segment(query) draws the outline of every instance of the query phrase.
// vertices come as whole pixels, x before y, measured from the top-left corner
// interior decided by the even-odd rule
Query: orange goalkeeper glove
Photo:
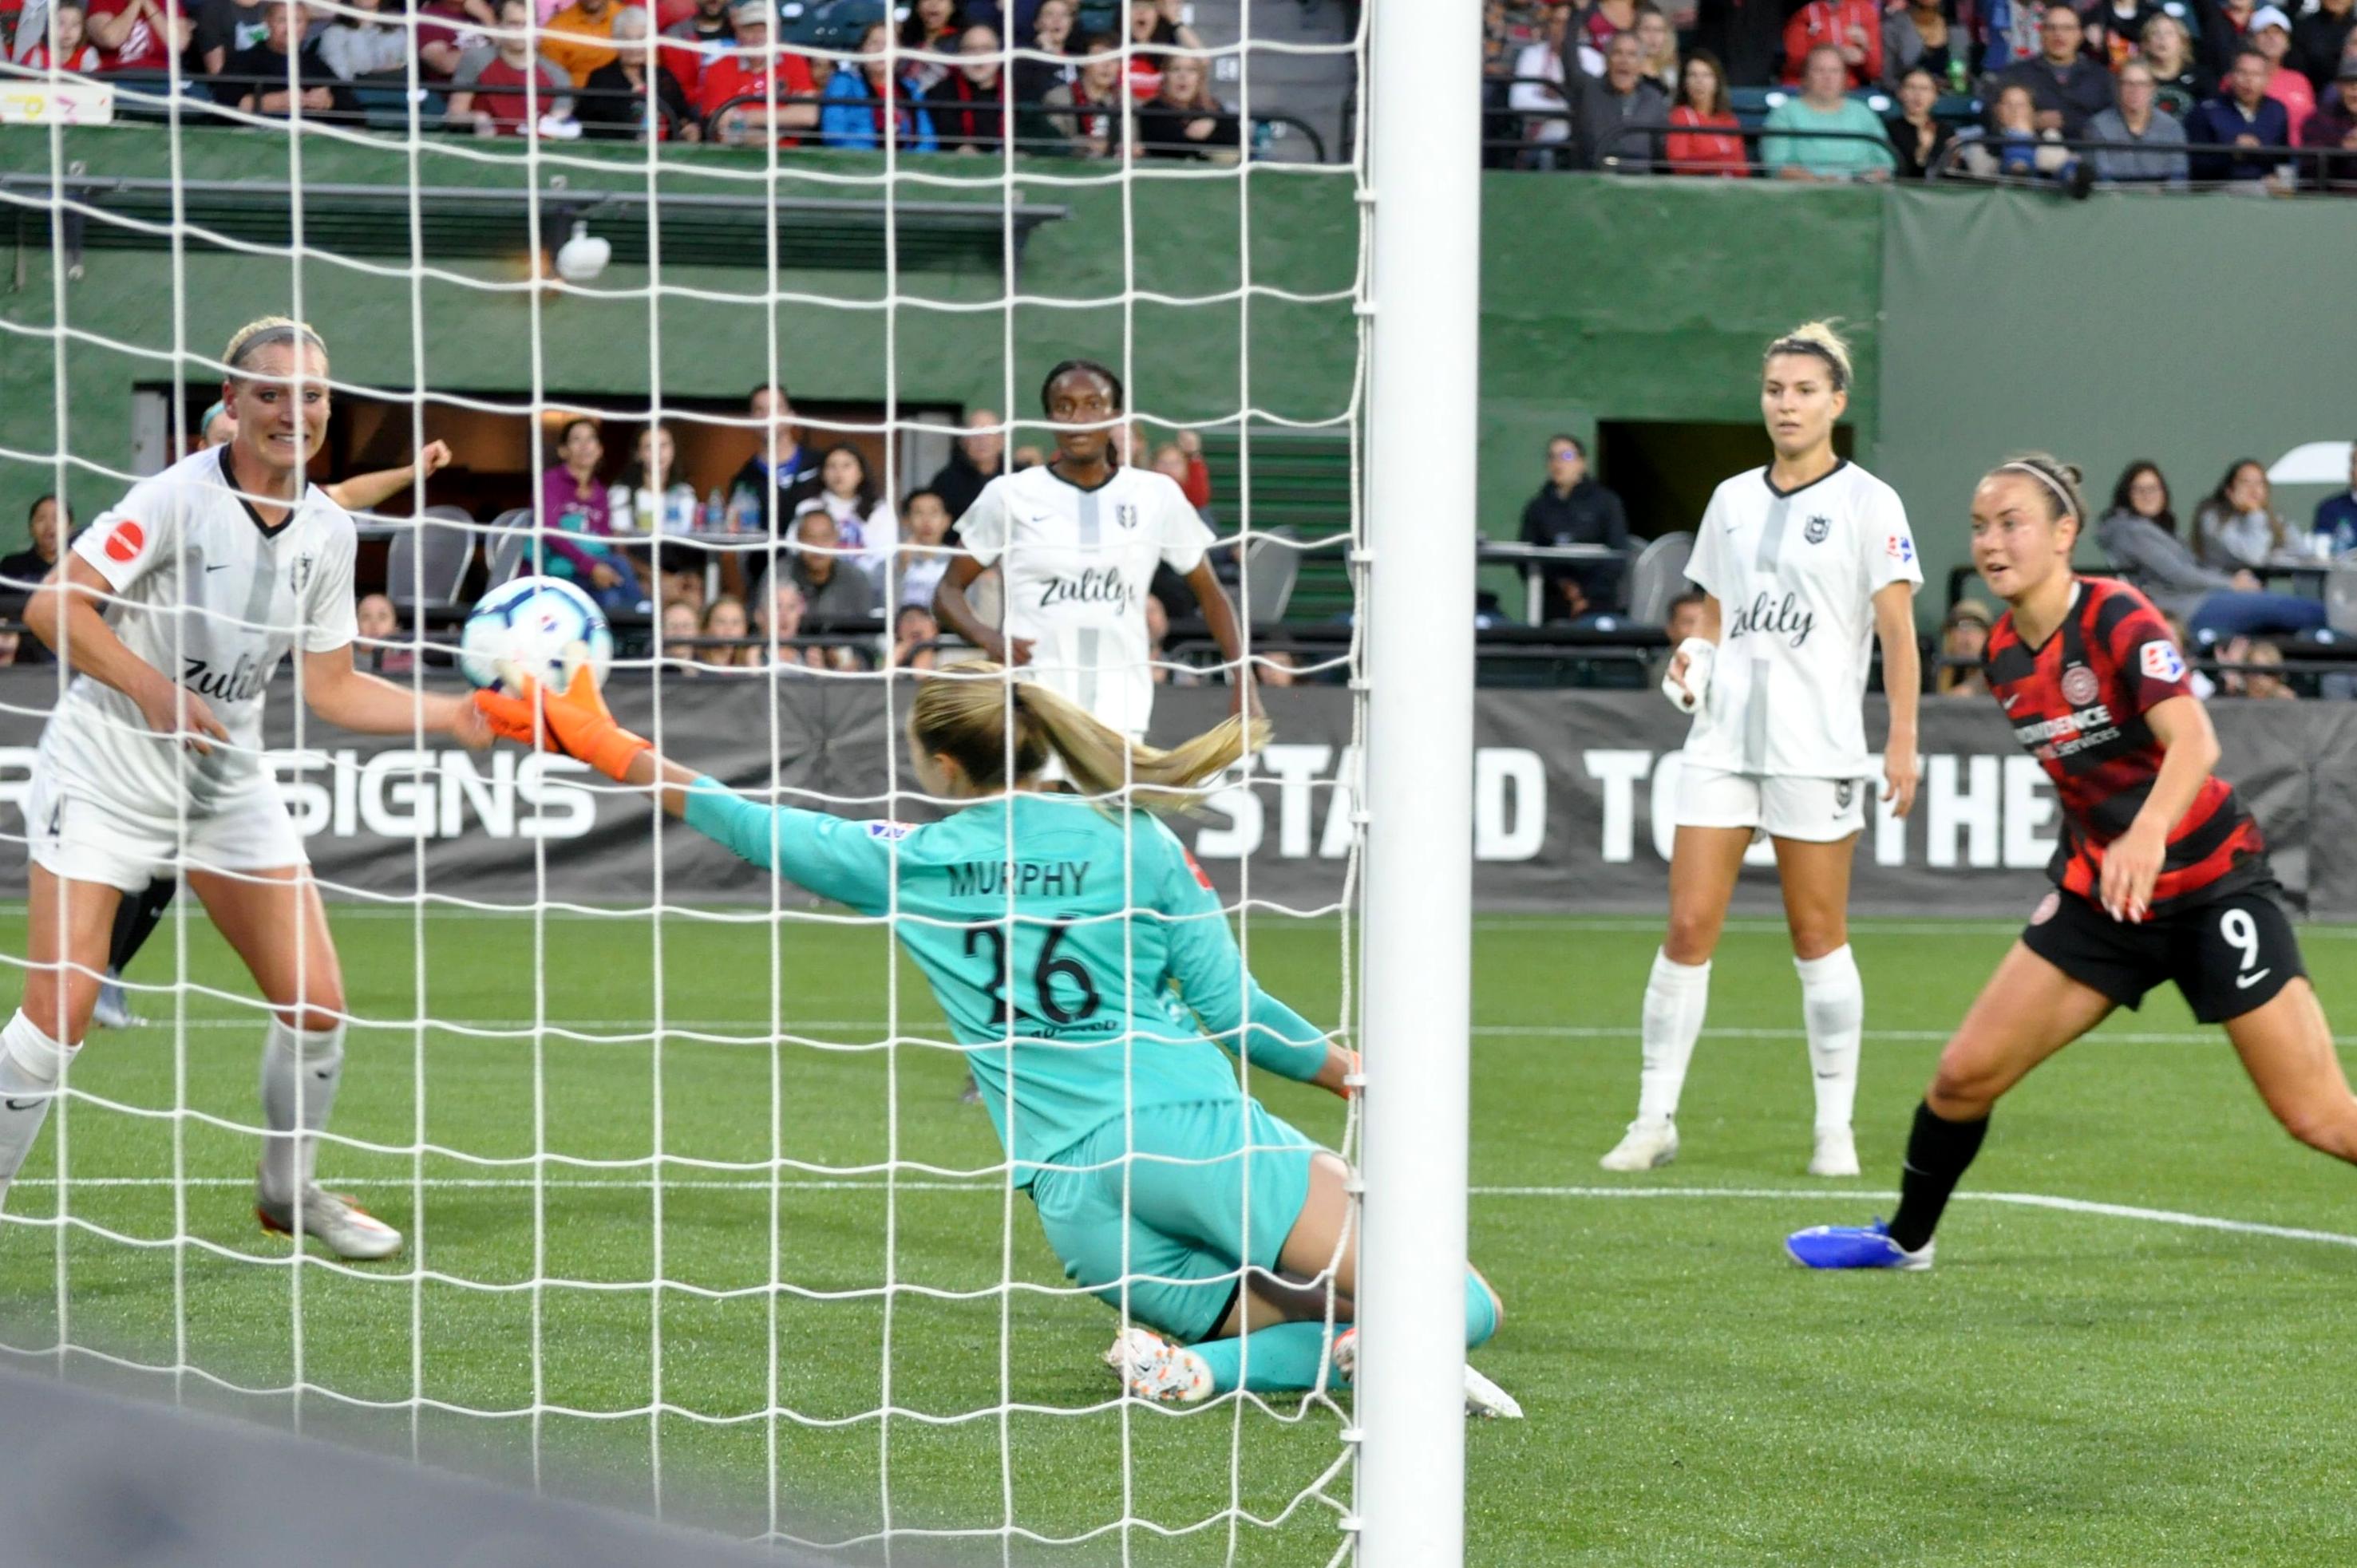
[[[510,739],[559,752],[587,763],[619,782],[640,752],[651,749],[651,742],[620,726],[605,705],[593,673],[579,662],[573,662],[571,677],[564,692],[551,693],[512,664],[502,664],[502,680],[511,692],[477,691],[473,702],[496,733]]]

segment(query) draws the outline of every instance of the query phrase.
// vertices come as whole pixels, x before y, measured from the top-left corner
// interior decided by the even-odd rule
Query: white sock
[[[269,1026],[262,1064],[262,1097],[271,1135],[265,1138],[260,1177],[264,1196],[274,1202],[291,1201],[298,1183],[307,1185],[315,1176],[317,1139],[302,1133],[315,1133],[326,1125],[340,1079],[345,1028],[340,1023],[328,1031],[311,1032],[294,1029],[274,1016]]]
[[[1802,985],[1803,1012],[1814,1079],[1816,1128],[1821,1131],[1851,1125],[1859,1068],[1863,1012],[1862,983],[1851,948],[1847,944],[1816,960],[1794,960]]]
[[[0,1033],[0,1203],[21,1167],[46,1121],[65,1066],[80,1047],[67,1046],[46,1036],[19,1008]]]
[[[1707,1004],[1710,962],[1688,966],[1673,961],[1658,950],[1644,995],[1641,1024],[1642,1060],[1639,1120],[1667,1121],[1675,1114],[1691,1057],[1703,1026]]]

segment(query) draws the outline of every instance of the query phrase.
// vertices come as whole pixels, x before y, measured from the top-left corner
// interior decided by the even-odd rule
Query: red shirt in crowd
[[[1665,156],[1673,174],[1690,176],[1747,177],[1749,169],[1738,121],[1731,112],[1709,116],[1687,104],[1681,104],[1670,112],[1669,123],[1674,131],[1665,138]]]
[[[523,90],[528,81],[537,81],[536,102],[539,113],[546,115],[557,99],[571,96],[570,77],[551,62],[536,59],[532,62],[538,77],[511,63],[503,57],[495,57],[482,67],[470,89],[477,93],[472,102],[472,113],[491,119],[497,134],[522,134],[528,122],[527,106],[534,102]],[[562,87],[551,81],[550,72],[562,80]]]
[[[1863,59],[1849,65],[1850,85],[1854,88],[1872,86],[1882,66],[1881,6],[1873,0],[1812,0],[1790,19],[1784,31],[1785,81],[1796,84],[1802,81],[1808,53],[1816,47],[1828,45],[1846,49],[1855,47],[1851,35],[1854,28],[1864,32]]]
[[[694,90],[698,110],[708,117],[733,98],[765,98],[771,95],[781,103],[796,99],[813,99],[817,93],[807,59],[797,52],[781,52],[774,56],[767,69],[742,51],[728,51],[712,59],[705,68]],[[799,145],[798,137],[780,136],[778,145]]]
[[[73,57],[59,60],[58,69],[62,71],[94,75],[102,69],[100,52],[95,46],[86,43]],[[51,50],[47,43],[35,45],[30,52],[20,63],[27,70],[34,71],[47,71],[49,68]]]
[[[177,14],[175,0],[156,0],[156,7],[168,22],[166,31],[159,31],[145,13],[134,21],[118,49],[100,52],[101,69],[107,71],[124,70],[168,70],[172,46],[167,35],[169,19]],[[92,33],[99,19],[134,9],[139,0],[90,0],[85,16]]]

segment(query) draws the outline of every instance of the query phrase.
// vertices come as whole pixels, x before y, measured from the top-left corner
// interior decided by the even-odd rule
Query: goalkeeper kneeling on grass
[[[1167,753],[1134,744],[1039,683],[1008,682],[999,665],[972,661],[920,684],[908,725],[911,760],[927,791],[960,806],[944,821],[909,827],[759,803],[662,756],[615,722],[586,670],[561,693],[539,692],[519,673],[475,700],[501,736],[572,755],[624,785],[655,791],[662,809],[744,857],[866,915],[897,914],[896,935],[923,971],[962,1047],[1003,1144],[1069,1277],[1146,1326],[1125,1328],[1104,1359],[1135,1397],[1182,1405],[1235,1390],[1303,1391],[1351,1372],[1357,1244],[1344,1163],[1245,1096],[1221,1047],[1263,1069],[1346,1095],[1356,1058],[1250,979],[1219,903],[1172,832],[1146,809],[1189,804],[1258,737],[1237,718]],[[1469,1272],[1465,1285],[1469,1348],[1495,1333],[1501,1307],[1484,1280]],[[1512,1401],[1469,1369],[1468,1412],[1519,1415]],[[1052,756],[1080,794],[1034,788]],[[1339,1337],[1328,1339],[1328,1285]]]

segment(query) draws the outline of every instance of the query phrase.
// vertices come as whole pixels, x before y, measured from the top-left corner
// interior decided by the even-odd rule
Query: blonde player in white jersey
[[[1067,360],[1050,371],[1041,389],[1042,409],[1055,427],[1057,454],[1049,463],[991,479],[955,527],[965,553],[952,557],[935,596],[939,621],[1019,676],[1045,683],[1117,732],[1142,740],[1150,720],[1155,682],[1145,602],[1157,565],[1166,564],[1185,578],[1228,665],[1240,711],[1250,690],[1237,620],[1205,553],[1214,538],[1172,478],[1151,469],[1118,464],[1113,444],[1126,413],[1122,382],[1109,369],[1092,360]],[[1005,582],[1005,631],[987,625],[967,598],[966,587],[995,564]]]
[[[1722,482],[1704,515],[1686,575],[1706,594],[1702,632],[1680,645],[1663,684],[1665,695],[1695,718],[1678,780],[1668,928],[1644,993],[1640,1112],[1602,1167],[1632,1172],[1668,1165],[1679,1149],[1674,1113],[1706,1006],[1710,966],[1746,850],[1761,832],[1773,843],[1799,981],[1816,1095],[1812,1175],[1857,1176],[1852,1125],[1863,1017],[1862,984],[1846,938],[1846,908],[1853,854],[1871,787],[1861,707],[1876,637],[1880,638],[1889,711],[1882,797],[1903,817],[1916,792],[1920,662],[1911,600],[1922,576],[1902,504],[1890,487],[1835,455],[1833,435],[1852,376],[1846,346],[1826,324],[1810,322],[1770,344],[1764,358],[1761,404],[1775,461]]]
[[[329,419],[328,354],[315,332],[293,320],[267,317],[242,329],[226,348],[223,396],[236,413],[236,435],[140,483],[85,532],[28,602],[23,619],[74,674],[42,734],[24,806],[29,851],[28,952],[21,1006],[0,1032],[0,1199],[25,1160],[90,1024],[117,904],[160,873],[178,872],[250,971],[269,1009],[261,1076],[267,1136],[258,1174],[257,1215],[267,1229],[290,1234],[298,1228],[343,1258],[382,1259],[401,1248],[401,1233],[315,1184],[316,1144],[341,1079],[345,1004],[337,954],[299,837],[264,755],[263,712],[271,679],[291,650],[299,654],[296,688],[313,714],[361,734],[444,734],[477,748],[492,737],[478,711],[460,695],[422,695],[355,670],[352,519],[305,477]]]

